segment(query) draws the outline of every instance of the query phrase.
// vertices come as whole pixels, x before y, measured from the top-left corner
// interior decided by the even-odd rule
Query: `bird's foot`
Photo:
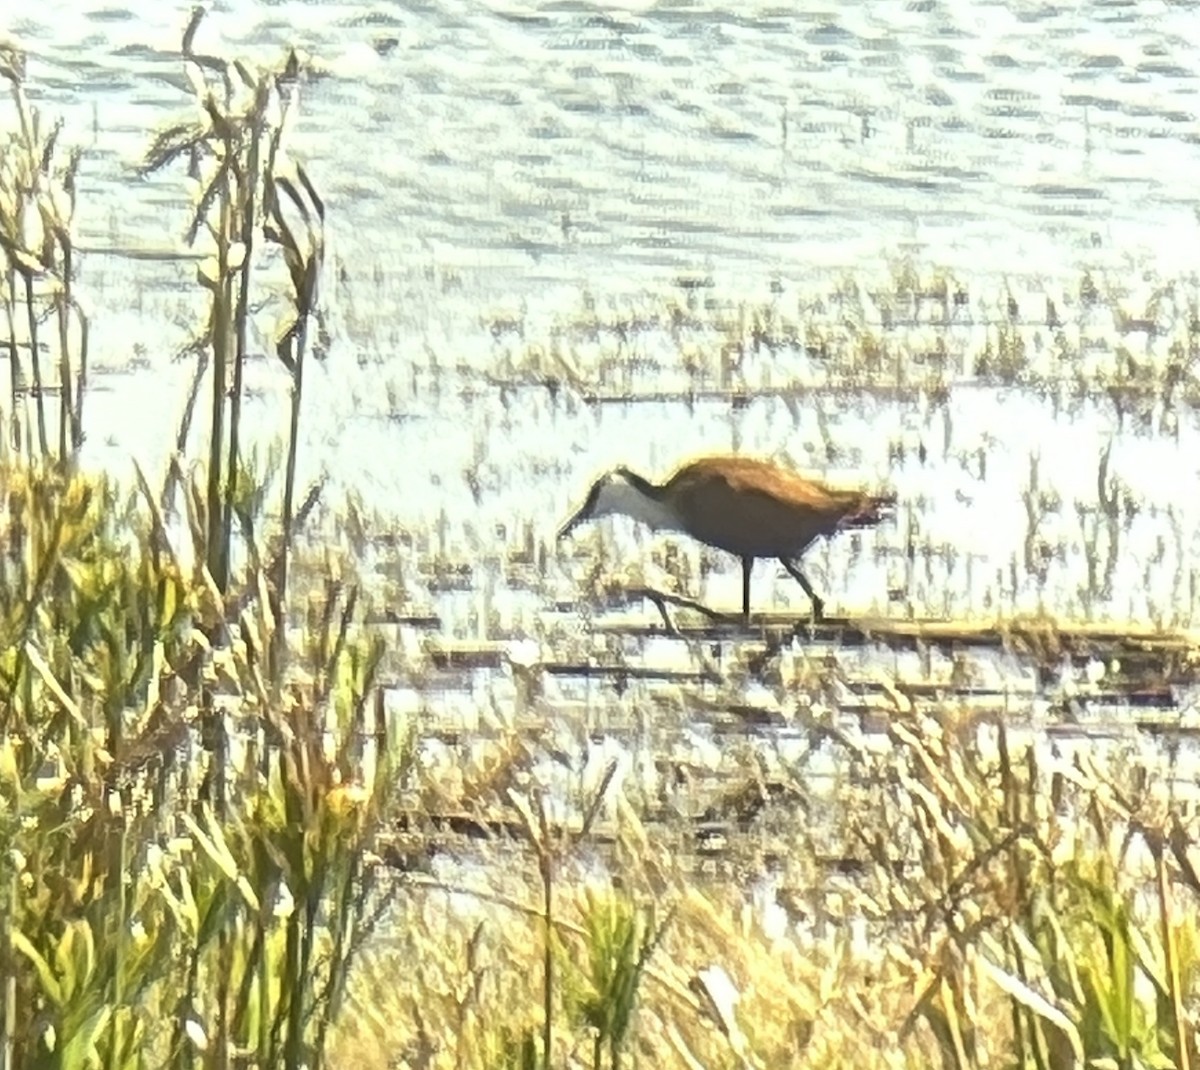
[[[647,598],[658,608],[668,632],[680,634],[666,608],[668,604],[698,612],[714,623],[725,623],[738,618],[713,609],[696,600],[672,593],[665,592],[644,586],[627,589],[626,593],[634,596]]]
[[[823,601],[818,598],[812,601],[811,614],[807,617],[798,617],[792,629],[792,636],[798,638],[803,637],[806,633],[811,635],[811,629],[825,621]]]

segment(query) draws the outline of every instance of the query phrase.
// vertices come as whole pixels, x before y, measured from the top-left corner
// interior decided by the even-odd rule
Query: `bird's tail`
[[[889,492],[875,494],[862,494],[842,518],[838,525],[840,529],[873,527],[893,517],[897,501],[896,494]]]

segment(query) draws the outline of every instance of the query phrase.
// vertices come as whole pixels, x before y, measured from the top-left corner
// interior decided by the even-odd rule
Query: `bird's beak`
[[[586,499],[582,505],[560,528],[557,536],[558,540],[564,539],[576,528],[594,517],[598,498],[600,484],[593,485]]]
[[[580,509],[569,518],[560,528],[556,537],[560,541],[564,539],[573,532],[573,530],[586,520],[585,509]]]

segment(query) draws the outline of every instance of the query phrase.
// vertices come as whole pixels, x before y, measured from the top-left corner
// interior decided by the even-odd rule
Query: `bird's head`
[[[647,493],[648,482],[626,468],[618,467],[604,474],[593,483],[582,506],[563,524],[558,533],[558,538],[563,539],[581,524],[607,515],[636,513],[634,501]]]

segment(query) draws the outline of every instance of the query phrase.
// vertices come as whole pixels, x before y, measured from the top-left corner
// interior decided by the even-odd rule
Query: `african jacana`
[[[798,566],[796,561],[817,538],[847,529],[873,526],[884,520],[896,502],[894,494],[835,488],[764,460],[739,456],[709,456],[684,464],[665,483],[655,484],[627,468],[618,467],[595,481],[582,507],[560,528],[560,540],[581,523],[607,515],[624,514],[655,529],[680,531],[701,542],[740,557],[743,573],[743,616],[749,619],[751,571],[755,558],[776,557],[810,597],[815,619],[821,619],[824,604]]]

